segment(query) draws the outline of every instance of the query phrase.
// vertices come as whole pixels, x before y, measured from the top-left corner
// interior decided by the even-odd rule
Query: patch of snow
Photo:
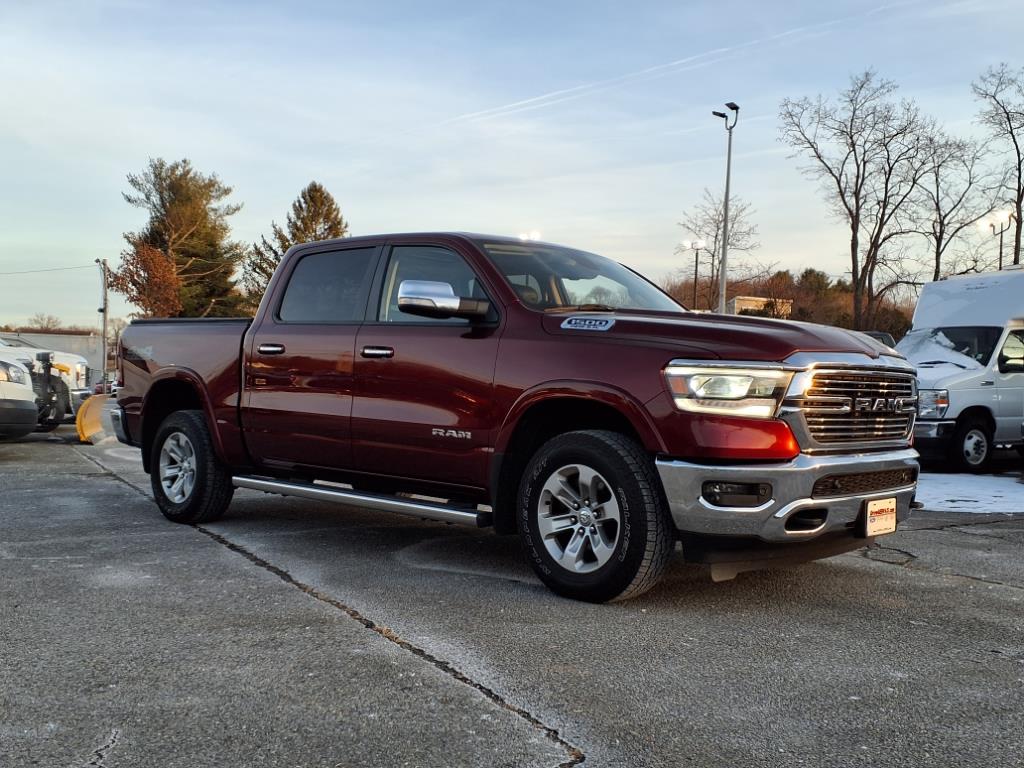
[[[906,357],[908,361],[917,366],[946,365],[952,365],[965,370],[977,370],[983,367],[979,362],[969,355],[955,349],[955,345],[939,330],[929,331],[913,331],[903,338],[897,346],[897,350]]]
[[[1018,475],[985,475],[921,473],[916,499],[924,504],[927,511],[962,512],[984,514],[1024,514],[1024,488],[1019,483]]]

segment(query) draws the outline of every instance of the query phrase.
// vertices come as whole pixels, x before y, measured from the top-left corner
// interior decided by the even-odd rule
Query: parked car
[[[82,402],[93,394],[90,385],[87,359],[77,354],[49,350],[18,335],[5,334],[0,336],[0,348],[5,347],[14,354],[23,354],[32,361],[30,372],[37,374],[34,378],[38,391],[40,387],[39,378],[42,373],[42,368],[37,359],[39,352],[52,352],[52,366],[61,383],[54,388],[58,404],[56,410],[61,414],[60,423],[66,416],[75,414]]]
[[[960,276],[925,284],[914,314],[912,329],[896,347],[917,368],[919,380],[919,411],[914,444],[924,453],[947,457],[954,467],[969,472],[985,472],[996,446],[1012,446],[1024,451],[1024,269],[1008,269],[1001,272]]]
[[[862,331],[863,334],[881,343],[890,348],[895,348],[896,342],[891,333],[880,331],[872,331]]]
[[[14,357],[0,352],[0,439],[18,438],[32,432],[37,427],[38,411],[35,393],[32,386],[29,371]]]
[[[910,445],[916,398],[913,368],[877,342],[839,329],[777,320],[690,313],[638,273],[603,257],[560,246],[481,235],[415,234],[344,239],[296,246],[282,259],[253,320],[138,320],[123,332],[119,352],[121,387],[113,421],[120,440],[140,447],[158,506],[170,520],[195,525],[223,515],[236,487],[348,504],[519,534],[538,578],[561,595],[594,601],[626,598],[653,586],[681,540],[686,560],[711,563],[715,580],[774,563],[805,561],[857,548],[895,529],[911,510],[918,472],[917,455]]]

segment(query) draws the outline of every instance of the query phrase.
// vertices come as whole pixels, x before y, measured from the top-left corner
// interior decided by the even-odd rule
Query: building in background
[[[727,313],[737,315],[741,314],[779,318],[788,318],[792,310],[793,301],[788,299],[774,299],[765,297],[747,296],[735,296],[727,304]]]

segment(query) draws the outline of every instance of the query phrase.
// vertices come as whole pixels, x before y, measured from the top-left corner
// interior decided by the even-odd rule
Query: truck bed
[[[226,455],[234,454],[234,445],[242,452],[238,413],[241,388],[241,367],[243,339],[251,322],[250,318],[135,319],[123,332],[120,341],[123,389],[119,394],[119,401],[124,407],[126,427],[134,442],[140,442],[144,430],[155,429],[155,424],[141,423],[144,398],[159,398],[171,403],[181,390],[175,387],[188,383],[197,387],[204,395],[208,415],[218,427],[214,433]]]

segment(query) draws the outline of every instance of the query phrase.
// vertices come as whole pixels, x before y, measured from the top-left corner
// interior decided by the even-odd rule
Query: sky
[[[543,239],[606,254],[658,280],[693,261],[674,252],[685,233],[676,223],[706,187],[719,192],[724,186],[726,135],[710,111],[731,100],[742,107],[734,138],[732,193],[752,204],[761,244],[757,259],[796,271],[812,265],[838,277],[847,269],[843,225],[830,216],[816,183],[800,174],[801,164],[778,139],[777,107],[783,98],[837,93],[853,74],[871,66],[955,133],[977,133],[970,81],[1001,60],[1020,67],[1018,40],[1024,38],[1023,0],[841,0],[786,2],[739,0],[480,2],[193,2],[0,0],[0,273],[75,267],[80,269],[0,275],[0,322],[21,322],[39,311],[71,323],[96,324],[101,282],[94,259],[118,261],[124,232],[141,228],[146,214],[122,201],[128,173],[141,171],[150,157],[189,158],[199,170],[218,173],[244,207],[232,220],[234,238],[251,243],[284,218],[293,199],[310,180],[319,180],[334,194],[354,235],[401,231],[460,230],[512,235],[537,230]],[[133,309],[115,296],[110,312],[123,317]]]

